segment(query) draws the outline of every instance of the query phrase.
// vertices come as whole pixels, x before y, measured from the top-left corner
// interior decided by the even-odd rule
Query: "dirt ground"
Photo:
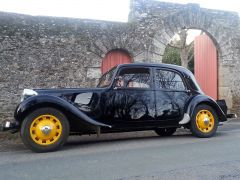
[[[23,149],[23,143],[22,145],[21,139],[19,135],[19,133],[13,134],[12,134],[8,132],[1,132],[0,135],[0,152],[13,151],[14,151],[18,150]]]

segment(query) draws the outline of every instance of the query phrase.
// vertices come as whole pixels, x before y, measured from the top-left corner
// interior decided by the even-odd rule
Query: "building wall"
[[[0,121],[12,118],[14,109],[20,100],[20,94],[24,88],[53,88],[76,87],[86,87],[95,86],[101,73],[100,67],[102,60],[107,53],[114,49],[122,49],[129,52],[134,62],[140,61],[149,62],[160,62],[166,46],[172,36],[182,28],[199,28],[205,30],[214,41],[219,51],[219,97],[227,99],[227,102],[232,111],[240,113],[239,103],[240,101],[240,78],[239,74],[240,64],[240,37],[239,18],[236,13],[203,9],[196,5],[183,5],[143,0],[133,0],[131,3],[131,11],[129,15],[129,22],[123,23],[67,18],[45,17],[38,17],[9,13],[0,12]]]

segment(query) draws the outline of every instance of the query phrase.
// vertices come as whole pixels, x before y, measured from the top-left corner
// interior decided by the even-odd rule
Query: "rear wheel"
[[[156,129],[155,132],[160,136],[169,136],[173,135],[176,131],[177,128],[158,128],[160,129]]]
[[[191,122],[191,127],[190,127],[192,134],[198,137],[206,138],[209,137],[213,136],[216,132],[218,127],[218,118],[213,108],[207,105],[203,104],[202,104],[200,105],[199,105],[195,108]]]
[[[67,118],[58,110],[54,108],[39,108],[34,111],[27,116],[26,117],[23,122],[21,127],[21,131],[20,132],[23,143],[30,149],[36,152],[45,152],[54,151],[60,148],[66,141],[68,137],[69,133],[69,124]]]

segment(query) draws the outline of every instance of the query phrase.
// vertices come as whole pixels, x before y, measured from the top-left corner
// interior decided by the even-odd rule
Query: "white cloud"
[[[50,16],[67,17],[86,18],[93,19],[109,20],[116,21],[127,21],[128,17],[129,9],[129,0],[6,0],[0,0],[0,11],[13,12],[34,15],[41,15]]]

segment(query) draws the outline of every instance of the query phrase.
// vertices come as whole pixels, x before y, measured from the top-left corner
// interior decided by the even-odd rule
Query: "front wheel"
[[[159,128],[154,131],[160,136],[169,136],[173,135],[176,131],[177,128]]]
[[[218,118],[213,108],[207,105],[203,104],[201,104],[196,107],[194,111],[193,116],[191,120],[190,129],[193,135],[198,136],[196,137],[206,138],[211,137],[216,133],[218,126]]]
[[[23,142],[28,148],[35,152],[45,152],[54,151],[60,148],[66,141],[68,137],[69,133],[69,124],[67,118],[58,110],[54,108],[39,108],[34,111],[28,115],[26,117],[23,121],[21,128],[20,134]]]

